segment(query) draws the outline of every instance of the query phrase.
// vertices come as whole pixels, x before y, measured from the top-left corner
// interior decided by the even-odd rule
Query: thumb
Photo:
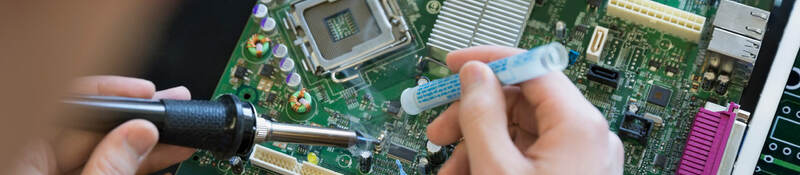
[[[470,172],[477,174],[516,174],[524,172],[522,168],[526,168],[521,162],[527,162],[522,154],[513,143],[508,132],[508,120],[505,101],[501,85],[490,68],[486,64],[476,61],[469,61],[461,69],[459,73],[461,84],[462,95],[459,108],[459,125],[463,134],[466,145],[470,167]]]
[[[103,139],[97,146],[83,169],[83,174],[135,174],[140,164],[158,142],[158,132],[156,127],[148,121],[138,119],[129,121],[119,126],[106,135]]]

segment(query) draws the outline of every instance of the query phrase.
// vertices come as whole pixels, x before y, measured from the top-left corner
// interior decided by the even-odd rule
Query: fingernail
[[[177,90],[181,90],[185,89],[188,90],[188,88],[184,86],[178,86],[176,87],[175,87],[164,90],[162,91],[170,91]]]
[[[483,68],[486,64],[476,61],[470,61],[466,63],[462,67],[459,74],[461,78],[462,87],[468,88],[474,85],[479,85],[488,79],[486,75],[487,68]],[[492,73],[487,73],[490,74]]]

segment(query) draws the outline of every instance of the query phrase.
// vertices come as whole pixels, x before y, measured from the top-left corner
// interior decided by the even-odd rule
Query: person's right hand
[[[524,52],[520,49],[494,46],[479,46],[451,52],[447,57],[447,63],[452,71],[459,71],[461,80],[462,92],[460,101],[454,103],[428,126],[427,135],[430,141],[438,145],[447,145],[455,143],[463,138],[439,172],[441,174],[622,174],[624,152],[620,139],[608,129],[608,123],[600,112],[584,98],[582,94],[562,72],[553,72],[538,78],[524,82],[516,86],[502,87],[488,66],[483,63]]]

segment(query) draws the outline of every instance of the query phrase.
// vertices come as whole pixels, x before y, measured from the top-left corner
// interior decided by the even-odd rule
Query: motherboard
[[[795,174],[800,173],[800,153],[796,152],[800,149],[800,141],[795,133],[800,129],[800,110],[800,98],[798,88],[800,88],[800,54],[794,63],[785,88],[782,95],[770,129],[757,163],[755,171],[757,173],[774,175],[777,174]]]
[[[201,150],[180,165],[177,174],[435,174],[453,149],[453,145],[434,145],[425,138],[426,126],[444,110],[444,106],[413,115],[406,114],[399,105],[402,90],[453,74],[444,63],[448,52],[476,45],[498,45],[527,49],[553,42],[560,42],[570,50],[570,64],[564,72],[609,121],[609,128],[623,139],[625,153],[624,174],[666,174],[706,172],[705,164],[726,165],[725,144],[735,142],[736,134],[723,133],[725,139],[710,138],[708,145],[721,144],[723,148],[698,146],[699,130],[702,119],[731,119],[714,126],[735,132],[739,123],[746,122],[747,112],[738,110],[736,104],[748,82],[773,1],[766,0],[469,0],[261,0],[255,3],[251,16],[217,86],[214,97],[229,93],[254,104],[261,116],[272,121],[353,130],[380,141],[368,149],[326,147],[277,142],[267,142],[256,145],[250,157],[218,159],[209,152]],[[702,150],[699,156],[694,150]]]

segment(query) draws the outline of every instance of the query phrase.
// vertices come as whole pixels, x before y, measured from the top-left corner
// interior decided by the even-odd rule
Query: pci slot
[[[259,167],[267,169],[280,174],[287,175],[297,175],[300,165],[294,157],[288,155],[268,148],[257,144],[253,147],[253,152],[249,159],[252,164]]]
[[[688,12],[649,0],[609,0],[607,7],[607,13],[612,16],[622,18],[638,24],[648,26],[673,35],[695,42],[699,41],[707,18]]]
[[[342,174],[331,170],[305,161],[302,164],[298,162],[296,158],[291,156],[268,148],[260,145],[255,145],[252,153],[249,159],[252,164],[259,167],[284,175],[340,175]]]
[[[307,162],[303,162],[302,166],[300,171],[302,175],[343,175],[340,173],[338,173],[320,166]]]
[[[693,174],[712,175],[717,174],[726,151],[726,147],[732,134],[730,133],[734,127],[738,105],[734,103],[730,103],[727,110],[715,111],[715,107],[700,108],[693,121],[687,141],[677,169],[677,174]]]

